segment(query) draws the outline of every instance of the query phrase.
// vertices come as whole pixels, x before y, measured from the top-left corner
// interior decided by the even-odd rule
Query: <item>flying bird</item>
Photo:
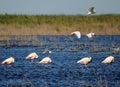
[[[43,64],[47,64],[52,62],[52,61],[50,57],[46,57],[42,59],[39,63]]]
[[[103,60],[102,63],[107,64],[114,62],[114,57],[113,56],[109,56]]]
[[[79,31],[75,31],[71,33],[71,35],[75,35],[79,38],[81,38],[81,33]]]
[[[85,35],[89,38],[92,38],[95,34],[96,33],[91,33],[93,32],[87,34]]]
[[[13,64],[15,61],[16,60],[12,57],[10,57],[6,59],[0,64]]]
[[[87,14],[90,15],[96,13],[95,9],[93,8],[95,7],[90,7],[88,10]]]
[[[76,62],[83,65],[86,65],[91,62],[92,58],[90,57],[85,57],[81,59]]]

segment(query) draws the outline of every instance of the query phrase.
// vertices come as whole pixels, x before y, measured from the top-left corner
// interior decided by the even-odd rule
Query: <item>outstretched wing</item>
[[[94,7],[90,7],[89,10],[89,12],[94,12]]]

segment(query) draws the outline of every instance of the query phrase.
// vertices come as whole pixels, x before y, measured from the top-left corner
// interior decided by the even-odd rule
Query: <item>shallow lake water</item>
[[[0,60],[1,62],[5,59],[11,56],[15,58],[15,63],[11,65],[0,65],[0,87],[93,87],[91,86],[98,87],[119,87],[120,85],[120,36],[96,36],[91,39],[87,38],[86,36],[82,36],[79,40],[76,36],[28,36],[20,36],[20,38],[27,38],[29,41],[20,41],[14,40],[6,42],[7,41],[1,41],[0,44]],[[88,57],[91,56],[92,58],[92,62],[85,66],[86,65],[77,64],[77,61],[84,57]],[[34,63],[31,63],[31,60],[26,60],[25,57],[32,52],[36,52],[39,56],[39,58],[34,60]],[[111,64],[102,64],[101,62],[102,60],[111,55],[115,57],[115,61]],[[52,63],[46,64],[46,65],[37,63],[40,61],[40,60],[48,56],[52,59]],[[43,54],[43,50],[44,52],[46,50],[50,50],[53,52],[50,54]],[[16,37],[18,36],[9,36],[11,39]],[[29,37],[34,37],[32,42],[29,38]],[[1,38],[3,38],[3,36],[0,37]],[[115,50],[118,49],[117,51]]]

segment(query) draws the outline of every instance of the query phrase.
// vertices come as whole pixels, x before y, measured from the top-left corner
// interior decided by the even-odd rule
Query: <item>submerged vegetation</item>
[[[67,35],[65,34],[69,35],[72,31],[78,30],[81,31],[82,35],[86,35],[85,34],[90,32],[94,32],[98,35],[120,35],[120,15],[104,15],[90,16],[74,15],[76,16],[71,15],[67,16],[68,15],[31,15],[33,16],[27,15],[7,15],[9,14],[2,15],[1,13],[0,18],[0,35]]]

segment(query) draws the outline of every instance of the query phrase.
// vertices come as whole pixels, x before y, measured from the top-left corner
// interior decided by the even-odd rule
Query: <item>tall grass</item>
[[[120,15],[108,15],[90,16],[85,16],[77,15],[73,16],[59,15],[30,15],[32,16],[24,15],[10,15],[6,14],[4,15],[0,15],[0,35],[66,35],[70,34],[70,32],[77,30],[82,31],[80,32],[84,35],[89,32],[94,32],[98,34],[99,35],[120,35]]]

